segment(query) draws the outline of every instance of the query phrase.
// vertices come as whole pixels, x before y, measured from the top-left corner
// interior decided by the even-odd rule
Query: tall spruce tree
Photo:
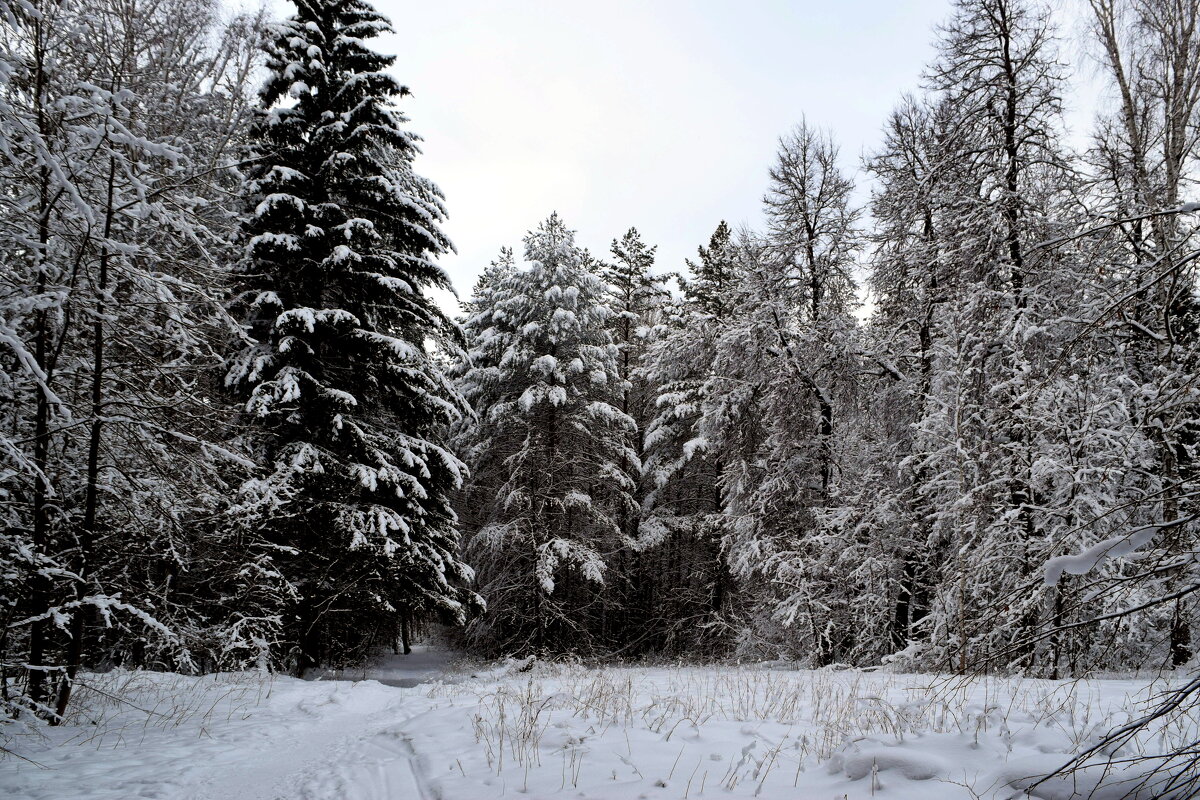
[[[589,270],[588,259],[558,215],[553,215],[524,239],[528,269],[503,272],[476,302],[479,310],[465,325],[470,341],[470,362],[464,370],[463,388],[478,415],[478,423],[461,433],[474,473],[466,497],[474,507],[471,547],[480,554],[482,584],[489,595],[489,612],[472,631],[472,639],[481,646],[509,651],[537,650],[566,651],[591,649],[604,629],[602,594],[607,585],[611,554],[624,545],[620,521],[633,511],[631,466],[639,462],[629,443],[637,426],[618,406],[626,387],[618,372],[618,350],[608,329],[611,316],[605,285]]]
[[[245,185],[251,211],[244,232],[246,248],[237,304],[251,339],[232,360],[226,383],[244,398],[263,474],[243,485],[239,523],[263,536],[274,549],[273,561],[293,585],[299,599],[284,608],[297,669],[360,657],[369,633],[394,627],[405,613],[418,613],[461,624],[477,598],[463,586],[473,574],[457,557],[456,519],[448,498],[463,478],[463,465],[443,444],[444,431],[464,412],[463,403],[430,356],[430,343],[454,339],[457,331],[424,291],[431,287],[448,288],[448,278],[433,260],[451,247],[437,225],[445,217],[440,190],[411,170],[419,139],[401,127],[407,120],[393,105],[407,90],[386,72],[395,59],[370,50],[367,41],[392,29],[385,19],[362,0],[297,0],[297,14],[278,27],[269,46],[270,77],[261,95],[263,110],[252,132],[254,162]]]

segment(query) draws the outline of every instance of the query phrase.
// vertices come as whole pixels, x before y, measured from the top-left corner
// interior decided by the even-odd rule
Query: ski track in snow
[[[367,733],[350,741],[347,750],[327,759],[301,776],[294,796],[304,800],[444,800],[436,788],[430,783],[406,728],[421,714]]]

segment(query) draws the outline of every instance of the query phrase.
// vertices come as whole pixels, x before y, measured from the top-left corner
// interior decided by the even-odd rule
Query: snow
[[[1045,582],[1047,586],[1056,586],[1064,572],[1076,575],[1083,575],[1093,570],[1104,560],[1110,558],[1122,558],[1144,547],[1151,542],[1158,529],[1152,526],[1138,529],[1129,533],[1107,539],[1096,544],[1079,554],[1054,557],[1048,560],[1044,567]]]
[[[281,797],[321,800],[526,797],[655,800],[682,798],[882,798],[922,800],[1023,797],[1021,788],[1092,743],[1111,725],[1124,720],[1151,688],[1146,680],[1046,681],[796,670],[780,663],[741,667],[601,668],[511,660],[471,670],[437,649],[419,647],[409,656],[386,656],[367,669],[327,674],[310,681],[248,673],[202,677],[124,671],[85,676],[80,709],[66,726],[17,736],[7,745],[23,758],[0,759],[0,795],[13,800],[163,798],[250,800]],[[1096,797],[1117,797],[1129,790],[1127,770],[1086,770],[1077,780],[1042,783],[1033,796],[1059,800],[1099,785]],[[1195,737],[1200,721],[1182,718],[1156,732],[1161,736]]]

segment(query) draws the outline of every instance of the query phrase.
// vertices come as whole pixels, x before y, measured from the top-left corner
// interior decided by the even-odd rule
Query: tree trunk
[[[44,385],[37,388],[33,456],[33,465],[36,473],[32,502],[32,544],[36,556],[47,556],[49,547],[49,499],[52,491],[49,482],[49,426],[51,398],[49,394],[53,371],[48,363],[51,333],[47,311],[40,307],[35,314],[35,357]],[[35,257],[37,296],[44,295],[48,286],[47,263],[50,219],[53,203],[50,193],[50,166],[42,165],[39,170],[38,229],[38,247]],[[46,657],[47,625],[45,619],[31,623],[28,646],[28,693],[33,703],[40,704],[46,697],[46,674],[44,670]],[[39,17],[35,22],[35,78],[34,97],[40,136],[49,139],[49,124],[45,110],[45,55],[42,22]],[[49,602],[50,582],[38,569],[30,578],[29,604],[33,614],[43,614]]]
[[[60,684],[56,708],[56,720],[61,721],[69,703],[74,679],[82,662],[85,614],[82,602],[86,594],[86,574],[94,545],[97,521],[98,495],[99,456],[102,428],[103,377],[105,358],[105,343],[103,323],[108,285],[109,249],[107,244],[112,232],[114,209],[113,205],[116,170],[116,160],[110,157],[110,168],[107,178],[106,209],[97,288],[97,299],[93,329],[93,368],[91,392],[91,420],[88,448],[84,516],[77,538],[74,590],[77,607],[71,617],[65,674]]]
[[[409,610],[405,609],[400,612],[400,636],[402,651],[403,655],[408,655],[412,653],[411,646],[410,615]]]

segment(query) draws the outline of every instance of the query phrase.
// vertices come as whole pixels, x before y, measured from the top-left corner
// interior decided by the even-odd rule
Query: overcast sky
[[[379,0],[378,8],[391,18],[398,34],[378,41],[379,48],[397,55],[395,74],[414,94],[402,103],[413,130],[426,139],[417,170],[438,183],[446,195],[450,218],[445,228],[459,251],[443,260],[459,293],[467,297],[477,273],[507,244],[520,251],[522,235],[556,209],[579,234],[579,241],[598,255],[606,254],[611,240],[636,225],[647,242],[659,245],[657,271],[678,270],[721,220],[756,225],[777,138],[802,119],[831,130],[841,145],[844,165],[852,170],[877,145],[884,120],[903,92],[918,88],[922,70],[933,54],[934,26],[949,14],[949,0],[590,0],[455,0],[423,3]]]

